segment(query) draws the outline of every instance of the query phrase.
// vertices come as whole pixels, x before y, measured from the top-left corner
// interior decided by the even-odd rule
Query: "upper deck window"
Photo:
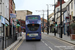
[[[38,19],[38,17],[28,17],[28,20]]]

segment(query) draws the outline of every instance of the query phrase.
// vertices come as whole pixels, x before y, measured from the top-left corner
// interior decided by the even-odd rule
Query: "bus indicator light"
[[[34,24],[31,25],[34,26]]]

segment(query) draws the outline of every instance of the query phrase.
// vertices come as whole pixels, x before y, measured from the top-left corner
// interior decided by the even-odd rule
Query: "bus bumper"
[[[26,40],[41,40],[41,37],[27,37]]]

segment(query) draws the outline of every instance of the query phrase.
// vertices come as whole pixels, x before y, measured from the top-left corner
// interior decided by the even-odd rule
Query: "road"
[[[29,41],[25,42],[27,41],[23,38],[23,40],[19,43],[17,43],[19,44],[14,47],[14,50],[74,50],[74,46],[73,45],[58,39],[52,36],[44,34],[42,34],[42,40],[40,41]]]

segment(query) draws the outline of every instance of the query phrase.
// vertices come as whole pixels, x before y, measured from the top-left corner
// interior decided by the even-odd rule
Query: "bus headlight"
[[[29,21],[26,21],[26,25],[30,24],[29,23]]]
[[[38,20],[37,23],[40,24],[41,24],[41,20]]]

